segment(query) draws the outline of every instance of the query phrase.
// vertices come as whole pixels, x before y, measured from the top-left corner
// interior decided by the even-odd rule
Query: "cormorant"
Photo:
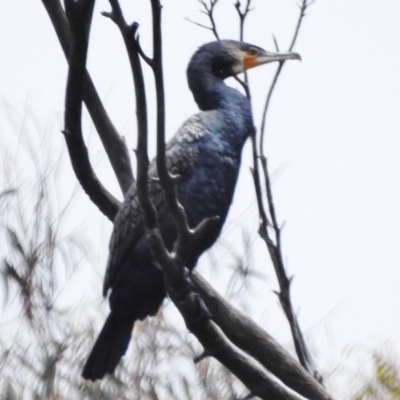
[[[205,218],[219,216],[219,223],[214,232],[192,252],[187,263],[189,269],[194,268],[200,255],[214,244],[219,235],[231,204],[239,169],[243,145],[254,128],[250,102],[241,92],[224,84],[224,79],[233,76],[253,67],[271,62],[301,58],[297,53],[276,54],[268,52],[259,47],[238,41],[222,40],[203,45],[192,57],[187,70],[188,83],[197,104],[201,111],[187,120],[167,145],[166,152],[168,168],[181,177],[178,189],[178,199],[185,209],[190,227],[194,227]],[[122,207],[115,218],[103,291],[105,297],[111,288],[109,300],[111,311],[84,367],[82,377],[93,381],[100,379],[107,373],[113,373],[121,357],[125,354],[130,340],[134,322],[156,314],[166,295],[162,271],[153,261],[146,237],[142,213],[138,200],[135,183],[129,191]],[[156,179],[157,171],[154,160],[149,167],[149,194],[158,212],[160,230],[166,246],[171,249],[176,237],[176,229],[167,209],[161,188]]]

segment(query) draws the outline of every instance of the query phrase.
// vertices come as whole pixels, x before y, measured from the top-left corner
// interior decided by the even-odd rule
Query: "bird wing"
[[[119,272],[128,261],[129,264],[129,256],[133,253],[134,249],[138,242],[145,234],[145,229],[142,211],[138,200],[136,183],[130,189],[126,198],[114,221],[114,229],[110,240],[109,249],[109,255],[102,294],[106,297],[108,289],[112,287]],[[160,211],[163,207],[162,190],[158,183],[150,179],[148,191],[150,197],[156,209]]]
[[[136,245],[145,236],[145,229],[142,211],[138,200],[136,183],[135,182],[129,190],[126,198],[114,221],[114,229],[111,238],[109,248],[109,255],[104,282],[103,291],[103,295],[106,296],[109,289],[113,287],[115,281],[122,268],[127,264],[129,268],[129,259],[133,253]],[[194,169],[198,153],[198,148],[197,144],[207,132],[204,126],[203,116],[204,112],[191,117],[180,129],[174,137],[168,144],[166,148],[166,156],[167,166],[170,172],[181,175],[182,181],[189,176]],[[157,170],[155,160],[153,160],[149,167],[149,177],[148,194],[158,212],[159,217],[167,213],[166,206],[161,186],[157,180]]]

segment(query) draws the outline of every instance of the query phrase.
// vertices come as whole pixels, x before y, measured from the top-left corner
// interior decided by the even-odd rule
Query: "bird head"
[[[279,53],[269,52],[257,46],[242,42],[229,40],[221,40],[204,46],[210,46],[210,49],[213,54],[212,61],[211,60],[213,73],[222,79],[223,79],[236,75],[249,69],[254,67],[272,62],[283,62],[287,60],[301,60],[300,54],[291,52],[287,53]]]
[[[276,53],[268,52],[261,48],[247,43],[230,40],[221,40],[205,44],[198,49],[192,57],[187,70],[188,83],[196,102],[201,110],[208,110],[221,107],[227,102],[223,100],[224,94],[220,91],[227,86],[220,82],[227,78],[238,74],[254,67],[276,61],[283,62],[287,60],[296,59],[300,60],[300,55],[296,53]],[[233,93],[231,89],[229,93]]]

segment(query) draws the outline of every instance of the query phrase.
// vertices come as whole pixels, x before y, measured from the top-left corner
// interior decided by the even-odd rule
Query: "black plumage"
[[[253,129],[253,120],[249,100],[237,90],[226,85],[223,80],[247,69],[268,62],[299,58],[295,53],[279,54],[269,53],[258,47],[235,41],[224,40],[203,45],[193,56],[187,70],[188,83],[201,112],[188,119],[168,144],[166,150],[168,168],[181,176],[178,191],[179,202],[185,207],[189,225],[194,227],[205,218],[219,215],[219,222],[210,236],[195,248],[189,258],[187,267],[192,270],[202,252],[214,244],[219,235],[231,204],[239,169],[243,145]],[[114,229],[110,244],[110,251],[103,291],[104,297],[111,290],[109,299],[111,311],[81,374],[84,378],[92,380],[100,379],[107,373],[113,373],[120,359],[125,353],[129,343],[134,322],[156,314],[166,295],[162,272],[153,262],[146,239],[143,217],[138,201],[136,185],[133,185],[114,222]],[[162,191],[156,179],[149,179],[149,195],[158,211],[161,234],[167,247],[171,249],[176,237],[174,224],[167,210]],[[155,161],[150,164],[149,178],[157,177]]]

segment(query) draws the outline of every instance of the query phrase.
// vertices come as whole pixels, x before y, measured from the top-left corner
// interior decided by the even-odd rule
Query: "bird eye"
[[[258,50],[254,47],[250,47],[248,51],[247,50],[248,54],[252,55],[256,55],[258,52]]]

